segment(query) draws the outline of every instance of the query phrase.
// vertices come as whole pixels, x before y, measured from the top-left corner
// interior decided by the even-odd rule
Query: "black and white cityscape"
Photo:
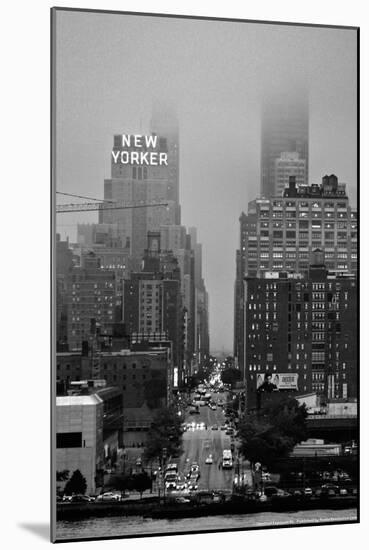
[[[356,522],[358,501],[358,401],[357,210],[356,29],[300,27],[72,11],[54,10],[55,82],[55,226],[55,413],[56,541],[258,528],[267,526]]]

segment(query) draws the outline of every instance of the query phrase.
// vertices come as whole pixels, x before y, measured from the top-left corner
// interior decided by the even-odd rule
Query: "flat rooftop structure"
[[[56,396],[56,407],[63,406],[79,406],[96,405],[103,402],[103,401],[98,395],[94,394],[87,395],[83,395],[61,396]]]

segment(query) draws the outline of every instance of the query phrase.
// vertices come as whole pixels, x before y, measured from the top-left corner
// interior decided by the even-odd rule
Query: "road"
[[[198,462],[200,470],[200,478],[198,482],[198,490],[214,490],[231,491],[234,473],[234,469],[223,470],[221,466],[223,449],[230,449],[231,441],[230,436],[226,435],[224,431],[220,430],[220,426],[224,424],[225,418],[221,406],[214,411],[207,406],[200,406],[200,414],[190,415],[186,415],[185,422],[205,423],[208,429],[191,429],[186,431],[183,435],[183,451],[179,463],[179,471],[186,474],[192,462]],[[226,398],[225,394],[213,394],[212,399],[224,402]],[[205,461],[210,453],[213,458],[213,464],[206,464]],[[210,426],[218,424],[218,430],[212,430]]]

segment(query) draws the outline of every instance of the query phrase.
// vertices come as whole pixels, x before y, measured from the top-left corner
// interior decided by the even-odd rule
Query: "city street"
[[[199,406],[200,414],[186,415],[185,423],[193,422],[196,424],[204,423],[207,429],[196,428],[187,430],[183,435],[183,453],[179,461],[180,471],[186,473],[193,462],[198,463],[200,470],[200,477],[198,481],[198,490],[214,490],[231,491],[234,473],[234,469],[227,470],[223,470],[221,466],[222,458],[222,453],[224,449],[230,449],[231,441],[229,436],[225,434],[225,431],[220,430],[221,425],[224,425],[225,418],[221,407],[217,407],[216,411],[211,410],[209,406]],[[220,401],[224,401],[226,398],[217,394],[213,394],[212,398],[215,402]],[[211,454],[214,462],[210,464],[205,463],[206,459]],[[215,430],[210,429],[213,425],[217,425],[219,429]]]

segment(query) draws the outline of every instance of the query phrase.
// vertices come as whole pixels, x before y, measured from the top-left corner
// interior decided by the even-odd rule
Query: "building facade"
[[[264,273],[261,277],[246,277],[244,281],[244,334],[242,340],[245,358],[243,368],[247,391],[247,398],[251,407],[255,402],[258,389],[264,381],[268,373],[272,376],[271,381],[280,390],[293,390],[297,393],[316,392],[328,400],[357,398],[357,354],[355,345],[357,330],[357,286],[355,274],[330,273],[323,264],[323,251],[316,251],[315,255],[316,261],[305,275],[293,273],[279,272]]]
[[[75,470],[79,470],[87,482],[87,494],[95,494],[97,470],[103,467],[104,463],[103,424],[103,400],[96,395],[86,395],[60,396],[56,398],[56,471],[69,470],[70,477]]]
[[[289,178],[294,175],[297,187],[301,185],[306,185],[306,159],[300,158],[299,152],[282,152],[280,156],[275,161],[275,192],[276,196],[282,196],[286,187],[289,185]]]
[[[88,253],[82,257],[82,265],[71,269],[66,279],[65,292],[63,298],[66,314],[66,333],[69,350],[82,349],[82,341],[91,339],[98,329],[101,333],[108,332],[116,318],[116,307],[119,311],[117,280],[114,270],[103,269],[99,258],[93,253]]]

